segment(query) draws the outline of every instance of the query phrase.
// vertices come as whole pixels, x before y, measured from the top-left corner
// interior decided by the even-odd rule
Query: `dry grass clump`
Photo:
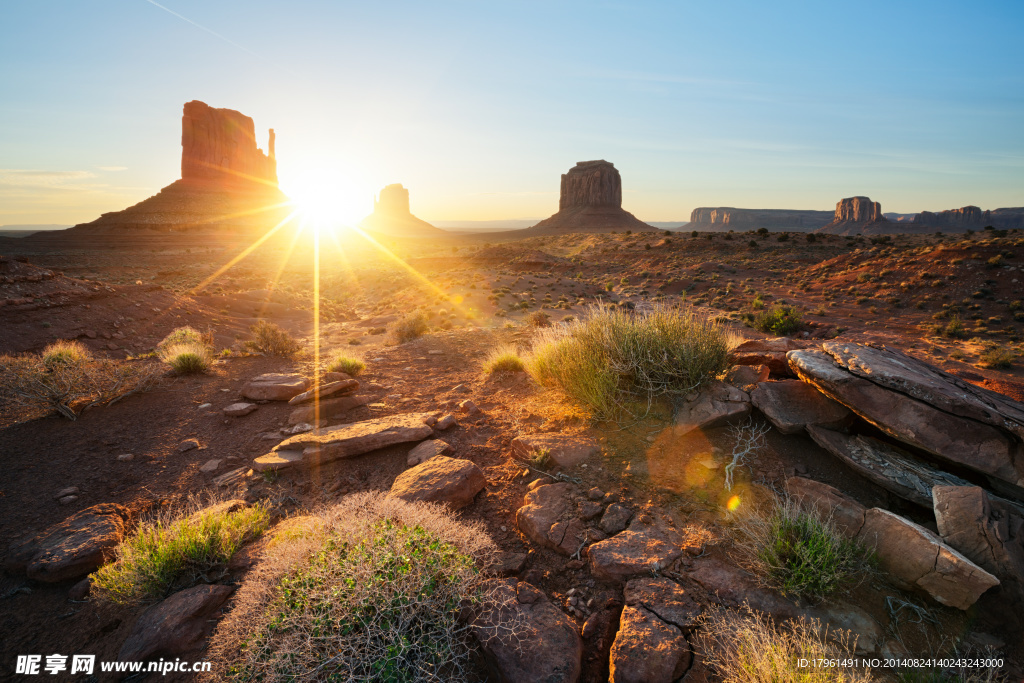
[[[235,608],[219,625],[209,647],[218,678],[237,680],[455,681],[466,679],[473,647],[468,626],[459,619],[460,610],[472,603],[487,599],[477,565],[497,549],[479,525],[456,521],[444,507],[425,503],[408,503],[373,491],[347,497],[340,504],[324,512],[306,534],[278,542],[237,593]]]
[[[102,598],[118,604],[129,604],[158,599],[175,590],[217,578],[216,573],[244,543],[263,534],[269,523],[270,515],[263,503],[244,508],[236,501],[229,501],[202,508],[197,501],[192,501],[183,511],[161,513],[143,522],[117,546],[114,562],[101,568],[91,575],[94,593]]]
[[[737,612],[714,607],[702,616],[698,639],[706,661],[718,674],[724,683],[869,683],[873,680],[869,670],[842,666],[813,666],[819,659],[853,658],[855,652],[855,642],[851,642],[848,632],[840,631],[825,632],[819,621],[805,617],[778,626],[766,615],[751,611]],[[806,666],[798,666],[801,660],[808,662]]]
[[[326,372],[343,372],[354,378],[362,373],[366,366],[362,360],[345,354],[341,352],[336,352],[328,361],[325,367]]]
[[[421,312],[417,312],[408,315],[401,319],[390,324],[387,329],[387,341],[393,345],[402,344],[411,341],[420,337],[427,333],[428,329],[428,320],[425,314]]]
[[[484,362],[484,369],[487,374],[521,372],[526,369],[524,362],[515,346],[506,344],[496,347],[490,351]]]
[[[172,368],[177,375],[205,373],[213,363],[212,335],[205,335],[190,327],[186,326],[174,330],[163,339],[156,347],[157,357]]]
[[[737,515],[735,527],[738,537],[736,544],[743,564],[766,584],[783,592],[819,600],[859,582],[873,569],[874,556],[868,549],[840,532],[831,518],[823,518],[815,509],[802,506],[788,497],[773,496],[765,503]]]
[[[301,345],[291,335],[276,324],[265,320],[260,320],[250,327],[251,339],[245,342],[246,347],[254,351],[267,355],[290,357],[299,351]]]
[[[633,313],[620,308],[598,305],[590,308],[586,316],[557,327],[540,330],[526,362],[527,371],[541,385],[560,389],[572,399],[591,408],[600,420],[635,415],[637,405],[659,395],[681,395],[693,390],[726,369],[729,341],[719,323],[700,316],[689,310],[658,305],[642,313]]]
[[[46,347],[41,355],[0,356],[0,398],[27,409],[33,418],[54,411],[73,421],[86,408],[97,405],[108,405],[134,393],[148,389],[156,382],[160,374],[159,368],[153,364],[130,362],[92,357],[87,348],[76,342],[58,342]]]

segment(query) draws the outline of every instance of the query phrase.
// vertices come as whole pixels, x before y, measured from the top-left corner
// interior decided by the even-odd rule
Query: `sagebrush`
[[[429,328],[428,320],[425,314],[421,312],[416,312],[390,324],[387,329],[387,337],[390,344],[402,344],[418,338],[426,334]]]
[[[245,342],[246,348],[268,355],[288,357],[293,355],[299,351],[301,347],[300,343],[287,332],[274,323],[264,320],[260,320],[250,328],[251,339]]]

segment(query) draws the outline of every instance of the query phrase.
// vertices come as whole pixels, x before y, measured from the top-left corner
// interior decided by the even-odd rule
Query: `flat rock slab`
[[[358,381],[353,379],[348,379],[328,383],[320,385],[318,394],[316,387],[310,389],[289,399],[289,405],[297,405],[314,401],[318,395],[320,400],[355,392],[360,386]]]
[[[622,611],[619,628],[610,651],[609,678],[610,683],[670,683],[677,680],[688,668],[692,660],[692,653],[686,640],[680,629],[659,619],[656,615],[641,607],[627,605]]]
[[[851,538],[855,538],[863,526],[867,507],[827,484],[803,477],[790,477],[787,481],[787,489],[789,496],[802,506],[815,510],[822,519],[831,519],[839,531]]]
[[[600,452],[600,445],[594,440],[589,438],[554,434],[536,434],[514,438],[511,445],[516,455],[527,460],[532,459],[538,452],[546,452],[549,459],[557,466],[567,469],[582,463],[594,455]]]
[[[323,429],[319,429],[290,437],[276,446],[273,452],[255,459],[253,468],[257,471],[282,468],[298,464],[310,466],[367,453],[382,448],[397,444],[419,441],[432,435],[432,428],[426,423],[435,417],[435,413],[411,413],[385,417]]]
[[[659,619],[686,632],[697,628],[702,611],[701,607],[682,586],[665,577],[641,577],[629,580],[624,589],[624,600],[627,605],[642,607],[656,615]]]
[[[801,610],[798,605],[777,593],[760,585],[757,579],[733,563],[728,563],[714,557],[705,557],[696,562],[687,576],[710,593],[715,595],[722,604],[728,607],[738,608],[746,604],[753,610],[771,614],[775,620],[791,619],[800,616]]]
[[[674,429],[679,436],[697,429],[712,428],[739,421],[747,417],[751,412],[750,398],[747,393],[731,385],[716,380],[709,383],[692,397],[688,397],[679,407],[676,412]]]
[[[770,368],[766,365],[733,365],[727,373],[724,379],[725,382],[743,390],[749,392],[758,384],[768,380],[770,375]]]
[[[190,652],[199,648],[203,640],[212,630],[211,618],[235,590],[231,585],[200,585],[176,593],[145,611],[139,618],[119,651],[118,657],[119,661],[143,661],[155,657],[172,657]]]
[[[486,484],[486,478],[482,470],[474,463],[468,460],[451,458],[444,456],[436,456],[400,474],[395,480],[390,491],[391,496],[408,501],[420,501],[444,503],[456,510],[472,503],[475,496]]]
[[[258,406],[255,404],[243,402],[237,402],[225,407],[222,412],[226,415],[232,417],[241,417],[249,414],[257,410]]]
[[[593,575],[600,579],[621,581],[640,574],[655,572],[665,568],[681,555],[681,548],[661,538],[656,534],[642,531],[626,530],[611,538],[594,543],[589,549],[589,559]]]
[[[12,546],[4,566],[11,572],[25,572],[28,578],[44,582],[57,582],[80,577],[92,572],[104,564],[125,534],[129,511],[120,505],[104,503],[83,510],[36,536]]]
[[[517,526],[522,533],[535,543],[566,556],[574,554],[587,539],[586,529],[582,521],[572,515],[571,495],[574,490],[571,484],[564,482],[538,486],[526,493],[523,506],[516,513]]]
[[[781,380],[783,381],[761,382],[750,393],[751,403],[762,412],[775,427],[785,434],[799,433],[810,425],[836,429],[848,426],[854,419],[853,413],[846,407],[823,394],[810,384],[797,380]]]
[[[452,447],[445,441],[438,439],[433,439],[422,442],[413,448],[407,456],[407,464],[411,466],[417,465],[438,456],[447,454],[452,451]]]
[[[872,508],[865,514],[865,522],[857,539],[876,551],[881,567],[908,586],[922,590],[941,604],[966,611],[987,589],[1000,584],[999,579],[944,543],[935,534],[904,518],[882,509]]]
[[[932,507],[932,487],[937,486],[969,486],[969,482],[949,473],[944,472],[896,447],[873,438],[861,435],[850,436],[834,431],[818,427],[809,427],[807,431],[816,443],[866,478],[900,497],[925,507]]]
[[[1014,595],[1014,599],[1020,603],[1024,596],[1024,515],[1014,506],[991,496],[982,488],[975,486],[936,486],[933,490],[934,510],[938,531],[944,542],[999,578]]]
[[[300,373],[268,373],[259,376],[245,384],[241,391],[242,397],[252,400],[270,400],[287,401],[308,389],[309,383]]]
[[[789,351],[789,362],[801,379],[812,384],[824,393],[843,404],[893,438],[944,459],[1019,486],[1024,484],[1024,460],[1021,443],[995,426],[950,413],[853,373],[838,364],[829,353],[813,350]]]
[[[321,421],[338,417],[355,408],[368,404],[372,399],[368,396],[343,396],[335,398],[321,400],[319,404],[319,415]],[[316,405],[304,405],[296,408],[290,413],[288,421],[290,425],[307,424],[314,424],[316,419]]]
[[[494,669],[503,683],[574,683],[580,679],[583,643],[574,623],[540,591],[525,583],[518,583],[513,579],[494,579],[485,583],[483,589],[489,596],[484,608],[472,617],[470,626],[481,647],[490,667]]]

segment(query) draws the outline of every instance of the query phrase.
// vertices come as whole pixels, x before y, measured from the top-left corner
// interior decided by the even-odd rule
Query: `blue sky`
[[[623,174],[624,207],[646,221],[686,220],[694,206],[831,209],[842,196],[868,195],[888,211],[939,210],[973,204],[988,208],[1024,205],[1024,3],[1018,2],[637,2],[363,2],[163,0],[36,0],[0,3],[0,223],[77,223],[142,200],[179,176],[181,106],[191,99],[252,115],[262,143],[268,127],[276,128],[280,177],[285,192],[325,177],[345,212],[369,213],[375,190],[397,181],[410,188],[413,211],[426,220],[544,217],[556,210],[559,176],[579,160],[605,158]]]

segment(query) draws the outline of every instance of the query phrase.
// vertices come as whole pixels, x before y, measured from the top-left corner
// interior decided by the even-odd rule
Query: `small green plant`
[[[948,338],[955,339],[963,339],[967,337],[968,333],[962,321],[959,316],[953,316],[947,324],[942,330],[942,335]]]
[[[747,567],[764,581],[782,592],[819,600],[857,583],[868,573],[873,563],[873,555],[860,544],[843,536],[831,519],[822,518],[812,507],[805,508],[788,498],[773,498],[768,504],[737,516],[738,547]]]
[[[287,332],[274,323],[262,319],[250,327],[251,339],[245,342],[246,347],[256,352],[268,355],[287,357],[294,355],[301,348],[299,343]]]
[[[244,543],[260,535],[268,526],[270,517],[266,506],[261,503],[240,509],[236,500],[202,508],[194,502],[178,513],[165,513],[143,522],[119,544],[115,551],[115,561],[92,573],[93,591],[102,598],[118,604],[130,604],[159,599],[174,590],[193,585],[223,566]]]
[[[53,371],[60,367],[71,365],[79,365],[92,359],[92,355],[88,348],[78,341],[62,341],[52,343],[45,347],[41,355],[42,361],[47,370]]]
[[[426,315],[421,312],[416,312],[390,324],[387,333],[389,342],[393,344],[402,344],[416,339],[427,333],[428,329],[428,321]]]
[[[754,319],[754,327],[762,332],[774,334],[778,336],[787,336],[798,332],[803,326],[801,315],[794,307],[785,305],[776,305],[771,308],[763,311],[756,315]]]
[[[204,335],[192,328],[187,326],[174,330],[157,345],[156,352],[159,359],[171,367],[175,373],[181,375],[202,373],[207,371],[213,362],[213,354],[210,335]]]
[[[331,357],[325,367],[327,372],[342,372],[347,374],[352,377],[356,377],[363,372],[366,366],[362,360],[345,354],[341,352],[338,352]]]
[[[511,345],[502,345],[491,350],[484,362],[484,369],[487,374],[492,374],[502,372],[506,373],[517,372],[521,372],[525,370],[525,365],[517,349]]]

